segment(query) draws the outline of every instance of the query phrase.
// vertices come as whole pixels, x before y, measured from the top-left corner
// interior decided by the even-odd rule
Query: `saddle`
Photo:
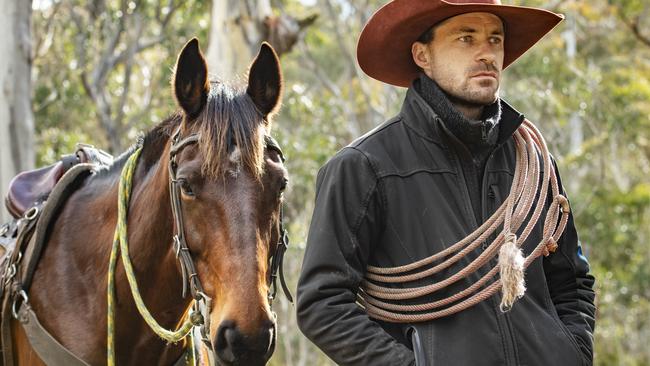
[[[12,216],[17,219],[23,216],[29,207],[33,206],[36,203],[45,201],[56,184],[67,171],[72,167],[80,163],[89,163],[102,166],[111,164],[113,160],[112,156],[104,151],[85,144],[77,144],[77,150],[74,154],[64,155],[61,160],[54,164],[41,168],[20,173],[11,180],[5,202],[6,207]]]
[[[78,144],[76,153],[61,157],[61,161],[46,167],[21,173],[12,179],[5,203],[10,213],[15,217],[13,221],[0,226],[0,365],[8,366],[13,364],[12,338],[9,325],[12,317],[19,321],[39,355],[47,364],[58,364],[87,366],[59,344],[40,324],[28,303],[28,294],[33,275],[47,239],[48,228],[69,197],[78,187],[80,182],[99,167],[110,164],[113,159],[108,153],[85,144]]]

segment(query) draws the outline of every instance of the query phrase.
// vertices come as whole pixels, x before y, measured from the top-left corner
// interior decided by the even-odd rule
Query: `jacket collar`
[[[407,92],[400,114],[406,124],[424,138],[431,140],[442,145],[450,133],[447,129],[439,116],[411,85]],[[500,99],[502,111],[499,132],[499,137],[496,143],[499,145],[509,139],[524,121],[524,116],[502,99]]]

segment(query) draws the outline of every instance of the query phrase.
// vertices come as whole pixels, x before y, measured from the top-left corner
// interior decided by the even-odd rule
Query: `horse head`
[[[275,322],[269,301],[269,261],[274,254],[280,233],[282,195],[288,180],[279,149],[266,148],[265,138],[270,132],[272,117],[279,106],[282,92],[282,77],[278,58],[271,46],[264,43],[250,68],[247,84],[241,87],[209,80],[206,62],[199,48],[198,41],[194,39],[185,45],[178,58],[172,82],[173,92],[182,114],[182,121],[178,131],[180,140],[192,135],[198,136],[198,142],[186,145],[175,156],[175,182],[180,188],[180,210],[182,217],[184,235],[206,295],[212,299],[209,334],[213,349],[219,363],[231,365],[248,365],[263,364],[270,358],[275,346]],[[173,149],[171,140],[169,150]]]

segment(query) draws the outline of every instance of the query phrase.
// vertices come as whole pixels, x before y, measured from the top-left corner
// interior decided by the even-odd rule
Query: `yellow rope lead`
[[[121,174],[118,195],[118,221],[115,233],[109,262],[108,281],[107,338],[107,362],[109,366],[115,366],[115,355],[114,338],[115,284],[114,280],[118,248],[121,253],[121,258],[124,265],[130,288],[138,310],[145,321],[158,336],[167,341],[175,343],[186,337],[193,326],[188,316],[177,331],[170,331],[162,327],[153,317],[147,308],[140,294],[132,265],[128,253],[127,215],[132,185],[132,180],[138,158],[143,148],[138,148],[127,160]]]

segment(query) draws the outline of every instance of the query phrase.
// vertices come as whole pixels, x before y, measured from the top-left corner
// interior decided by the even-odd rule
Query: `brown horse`
[[[168,169],[172,134],[179,130],[182,137],[199,134],[199,141],[182,149],[176,158],[176,179],[181,187],[181,209],[187,243],[205,292],[213,301],[210,316],[210,338],[218,365],[263,365],[270,358],[275,346],[275,323],[268,299],[269,259],[274,253],[279,234],[281,199],[288,178],[279,151],[265,147],[265,135],[270,134],[270,118],[278,107],[283,87],[278,58],[270,46],[263,44],[250,69],[248,84],[239,88],[208,80],[206,63],[196,39],[187,43],[178,58],[172,85],[180,112],[153,128],[141,141],[142,151],[135,171],[128,217],[130,254],[145,303],[159,323],[169,329],[175,328],[187,310],[191,299],[182,297],[180,267],[171,244],[175,226],[170,200],[170,173]],[[120,173],[126,160],[133,152],[133,147],[107,168],[92,174],[70,198],[55,222],[29,291],[29,301],[43,326],[68,349],[90,365],[106,364],[107,274],[110,249],[117,220],[118,185]],[[116,275],[116,301],[115,344],[117,365],[171,365],[183,354],[183,344],[167,344],[153,333],[138,314],[127,283],[124,267],[118,263]],[[17,363],[21,365],[42,364],[29,344],[18,322],[12,325]]]

